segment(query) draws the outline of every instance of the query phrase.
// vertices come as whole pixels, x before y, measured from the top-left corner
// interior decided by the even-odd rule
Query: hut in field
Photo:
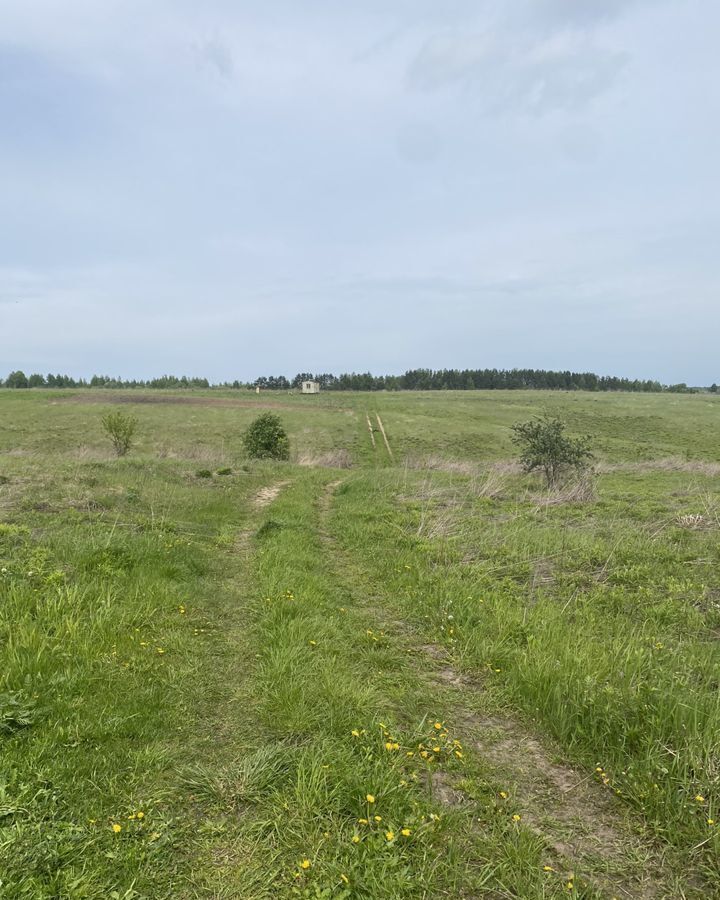
[[[303,381],[301,384],[301,392],[304,394],[315,394],[320,392],[320,386],[319,382],[313,381]]]

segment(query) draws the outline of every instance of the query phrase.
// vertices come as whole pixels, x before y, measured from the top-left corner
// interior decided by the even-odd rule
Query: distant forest
[[[206,378],[167,375],[149,380],[129,380],[103,375],[94,375],[88,380],[57,374],[32,374],[27,376],[21,370],[10,373],[0,386],[19,389],[34,388],[164,389],[213,388],[286,391],[299,388],[303,381],[318,381],[324,390],[333,391],[472,390],[518,390],[522,389],[561,390],[692,393],[700,390],[684,383],[664,385],[657,381],[633,379],[584,373],[530,369],[441,369],[412,369],[401,375],[373,375],[369,373],[331,374],[298,373],[292,380],[284,376],[263,376],[252,382],[234,382],[212,383]],[[717,384],[707,388],[712,392],[718,392]]]

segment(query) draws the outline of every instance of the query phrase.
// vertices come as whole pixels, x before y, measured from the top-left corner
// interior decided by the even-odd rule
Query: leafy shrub
[[[568,472],[580,472],[586,469],[594,457],[589,447],[587,438],[572,438],[565,434],[566,424],[556,417],[546,415],[512,426],[514,443],[520,449],[520,460],[525,471],[529,472],[540,469],[543,473],[548,487],[556,486]]]
[[[200,469],[195,472],[195,475],[197,478],[210,479],[213,477],[213,473],[208,469]]]
[[[132,445],[138,422],[136,418],[125,414],[120,411],[116,411],[107,414],[102,417],[102,424],[105,431],[112,443],[117,456],[122,456],[126,455]]]
[[[289,459],[289,438],[278,416],[266,412],[253,421],[243,436],[243,442],[248,455],[253,458],[285,460]]]

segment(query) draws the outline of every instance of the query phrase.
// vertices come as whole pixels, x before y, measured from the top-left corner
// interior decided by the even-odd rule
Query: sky
[[[397,373],[416,367],[572,369],[703,385],[720,380],[720,177],[720,3],[709,0],[368,0],[351,4],[330,0],[1,0],[0,19],[0,377],[14,369],[139,377],[186,373],[220,381],[310,371]]]

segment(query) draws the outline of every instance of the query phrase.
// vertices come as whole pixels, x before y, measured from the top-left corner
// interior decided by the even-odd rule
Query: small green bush
[[[125,414],[120,411],[116,411],[102,416],[102,424],[105,431],[112,443],[117,456],[122,456],[126,455],[132,445],[138,422],[136,418]]]
[[[264,413],[252,422],[243,437],[243,442],[248,455],[253,458],[285,460],[289,459],[289,439],[279,417],[271,413]]]
[[[514,434],[512,440],[520,450],[520,460],[526,472],[530,472],[539,469],[543,472],[548,488],[557,485],[570,470],[576,473],[586,470],[593,457],[586,438],[572,438],[565,435],[566,424],[556,417],[546,415],[512,426]]]
[[[198,478],[210,479],[213,477],[213,473],[208,469],[200,469],[195,472],[195,476]]]
[[[219,476],[228,476],[233,474],[233,470],[229,467],[218,469],[216,474]]]

